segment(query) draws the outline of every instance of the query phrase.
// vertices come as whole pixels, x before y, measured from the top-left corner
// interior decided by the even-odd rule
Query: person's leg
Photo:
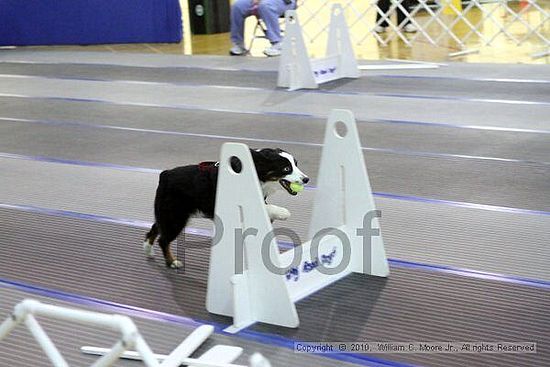
[[[403,27],[410,23],[410,20],[408,19],[410,10],[410,0],[403,0],[401,1],[401,5],[407,12],[408,13],[404,13],[398,6],[397,11],[398,26],[402,24]],[[405,24],[403,22],[406,20]]]
[[[251,15],[252,0],[236,0],[231,7],[231,40],[234,45],[238,45],[244,48],[244,26],[245,18]]]
[[[413,9],[413,5],[414,5],[412,0],[403,0],[401,4],[405,10],[406,14],[402,10],[398,9],[397,16],[398,14],[398,22],[401,26],[405,33],[413,33],[417,32],[416,26],[411,22],[411,18],[410,13]]]
[[[388,14],[387,14],[390,7],[390,0],[378,0],[377,5],[381,12],[389,16]],[[385,20],[378,24],[382,27],[388,27],[388,24],[386,20]],[[376,22],[378,23],[382,17],[380,13],[378,12],[377,11]]]
[[[259,17],[263,20],[266,26],[266,36],[271,43],[274,44],[281,42],[281,34],[279,22],[279,17],[284,14],[286,10],[295,9],[295,0],[293,0],[290,4],[286,4],[284,0],[261,0],[258,7],[258,13]]]

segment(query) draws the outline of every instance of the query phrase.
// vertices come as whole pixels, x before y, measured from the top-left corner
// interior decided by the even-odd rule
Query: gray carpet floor
[[[258,350],[272,358],[273,365],[312,365],[543,366],[550,364],[548,331],[550,235],[550,80],[547,67],[523,65],[477,65],[451,64],[434,69],[389,71],[363,71],[361,79],[333,82],[316,91],[289,92],[275,87],[277,61],[237,58],[14,51],[0,53],[0,253],[0,310],[4,315],[19,299],[34,295],[28,285],[168,313],[218,325],[229,325],[229,319],[208,314],[204,308],[209,237],[188,234],[185,245],[174,245],[187,264],[184,273],[167,270],[160,259],[146,261],[139,246],[146,226],[152,221],[152,202],[159,171],[179,165],[217,159],[222,143],[235,140],[255,147],[277,146],[292,152],[315,185],[326,118],[331,108],[350,108],[356,116],[363,151],[378,208],[382,209],[382,227],[393,274],[387,280],[354,274],[297,304],[303,326],[294,330],[257,325],[235,337],[217,333],[212,341],[244,346],[247,354]],[[404,354],[332,356],[294,355],[288,345],[297,340],[442,341],[537,341],[538,354]],[[288,222],[276,225],[290,227],[305,239],[315,188],[293,198],[280,193],[273,198],[274,203],[288,207],[293,215]],[[173,347],[190,329],[175,322],[139,321],[161,353]],[[27,366],[37,349],[22,331],[0,347],[0,365]],[[89,361],[75,349],[69,325],[47,325],[77,365]],[[196,218],[189,226],[199,233],[210,230],[210,222]],[[98,342],[107,336],[85,329],[82,341]],[[7,280],[23,283],[21,288],[6,287]],[[62,302],[51,293],[48,302]],[[16,359],[11,352],[15,347],[21,352]],[[455,268],[472,270],[453,274]],[[504,276],[480,276],[489,272]],[[42,357],[36,365],[48,365]]]

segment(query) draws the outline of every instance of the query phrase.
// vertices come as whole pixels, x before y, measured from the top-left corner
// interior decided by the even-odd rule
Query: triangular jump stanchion
[[[353,49],[348,27],[345,18],[342,6],[339,4],[334,4],[332,9],[331,22],[329,30],[329,34],[327,43],[326,56],[337,55],[339,59],[339,72],[336,78],[359,78],[360,73]]]
[[[311,222],[309,232],[310,238],[326,228],[337,228],[344,225],[349,237],[352,251],[350,265],[353,272],[386,277],[389,271],[383,240],[378,219],[379,212],[376,211],[369,178],[354,117],[351,111],[345,110],[332,110],[327,123],[322,154],[321,158]]]
[[[289,327],[299,327],[299,321],[295,302],[354,272],[379,276],[388,276],[389,270],[371,189],[353,114],[345,110],[333,110],[328,119],[310,230],[311,240],[281,254],[278,248],[271,223],[268,217],[263,196],[249,149],[245,144],[231,143],[224,144],[221,152],[216,203],[216,235],[211,251],[207,296],[207,310],[212,313],[233,317],[233,325],[225,330],[233,334],[257,322]],[[242,169],[237,173],[230,164],[237,158],[241,163]]]
[[[280,87],[286,87],[290,90],[295,90],[303,88],[316,89],[318,85],[314,77],[304,40],[300,24],[295,10],[290,10],[285,13],[285,37],[283,41],[282,50],[279,62],[278,83],[276,84]]]
[[[216,232],[223,226],[223,233],[212,246],[211,253],[207,297],[207,310],[212,313],[234,317],[234,327],[227,330],[235,332],[258,321],[290,327],[297,327],[299,322],[297,312],[291,299],[282,274],[277,274],[268,270],[262,260],[262,240],[268,239],[273,230],[265,208],[264,200],[249,148],[245,144],[227,143],[222,146],[218,177],[215,215],[218,222]],[[270,254],[275,266],[281,267],[277,243],[274,239],[266,242],[264,251]],[[233,157],[240,160],[242,168],[240,172],[234,172],[230,162]],[[236,240],[240,233],[243,238],[242,247]]]
[[[313,59],[309,58],[296,11],[291,9],[285,13],[285,32],[279,66],[277,86],[292,90],[305,89],[317,89],[319,84],[342,78],[358,78],[360,74],[345,19],[342,6],[335,3],[332,8],[329,32],[325,57]]]

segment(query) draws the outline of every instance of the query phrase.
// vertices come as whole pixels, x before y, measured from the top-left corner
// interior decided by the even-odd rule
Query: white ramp
[[[387,277],[389,270],[374,203],[353,114],[344,110],[333,110],[328,120],[312,220],[310,230],[311,240],[280,255],[266,210],[263,196],[249,149],[245,144],[227,143],[222,147],[216,204],[217,230],[223,225],[223,234],[217,233],[211,252],[207,297],[207,308],[209,312],[233,317],[233,326],[225,331],[236,332],[256,322],[261,322],[288,327],[296,327],[300,324],[294,303],[353,272]],[[242,170],[235,173],[230,162],[236,158],[241,162]]]

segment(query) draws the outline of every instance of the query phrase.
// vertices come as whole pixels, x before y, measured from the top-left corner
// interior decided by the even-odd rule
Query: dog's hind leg
[[[170,244],[176,237],[177,239],[177,234],[173,236],[166,237],[161,234],[159,241],[159,246],[161,247],[165,260],[167,266],[171,268],[179,268],[183,266],[183,263],[175,258],[172,253],[170,248]]]
[[[143,249],[145,253],[146,256],[151,258],[154,257],[154,242],[157,237],[159,233],[158,227],[157,223],[154,223],[151,228],[149,232],[146,235],[145,240],[143,244]]]
[[[173,220],[169,226],[163,226],[161,221],[160,235],[158,243],[162,250],[165,260],[167,266],[173,268],[179,268],[183,266],[183,263],[175,258],[172,253],[170,247],[171,242],[175,240],[180,233],[184,228],[188,220],[188,216],[183,216],[178,218],[177,224]]]

